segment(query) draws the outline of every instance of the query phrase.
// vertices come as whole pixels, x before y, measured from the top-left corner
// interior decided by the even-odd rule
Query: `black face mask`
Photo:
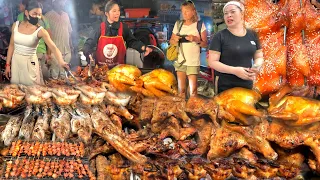
[[[39,21],[39,18],[37,17],[33,17],[29,15],[29,17],[28,22],[33,25],[37,25]]]

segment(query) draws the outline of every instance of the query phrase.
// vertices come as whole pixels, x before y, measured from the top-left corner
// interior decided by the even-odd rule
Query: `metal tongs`
[[[89,56],[90,61],[89,65],[88,76],[87,81],[89,81],[93,80],[92,73],[93,75],[93,68],[95,64],[95,62],[91,54]]]
[[[77,79],[76,78],[70,70],[71,69],[69,69],[65,67],[64,67],[66,79],[67,84],[70,85],[71,85],[70,81],[69,80],[69,75],[73,78],[76,83],[78,83]]]

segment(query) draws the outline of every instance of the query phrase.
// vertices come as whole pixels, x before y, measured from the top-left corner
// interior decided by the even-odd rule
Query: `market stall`
[[[9,84],[2,84],[0,90],[1,119],[0,123],[1,137],[1,179],[141,179],[145,180],[158,179],[309,179],[320,174],[320,117],[319,113],[320,101],[316,99],[319,76],[317,69],[319,63],[320,37],[320,11],[315,9],[308,1],[289,0],[276,3],[263,0],[245,0],[247,26],[256,29],[259,33],[265,57],[265,62],[252,90],[241,88],[229,89],[211,98],[193,97],[187,99],[177,96],[177,82],[174,74],[164,69],[155,69],[145,74],[136,66],[121,64],[110,69],[106,66],[95,66],[89,65],[67,74],[65,79],[50,80],[44,85],[29,86]]]

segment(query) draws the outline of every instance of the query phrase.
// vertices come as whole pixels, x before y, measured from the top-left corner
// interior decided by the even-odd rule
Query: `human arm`
[[[254,59],[254,63],[252,67],[253,68],[250,68],[251,71],[255,73],[259,73],[260,70],[262,66],[264,61],[262,48],[261,47],[260,42],[258,36],[256,32],[253,32],[254,37],[254,41],[256,45],[257,50],[256,51],[253,58]]]
[[[199,44],[200,47],[206,48],[208,43],[207,38],[207,33],[204,23],[202,23],[201,34],[201,40],[199,35],[199,38],[198,36],[190,35],[187,36],[186,39],[192,42],[197,42],[195,43]]]
[[[14,48],[14,30],[16,23],[14,23],[12,27],[12,33],[10,39],[9,47],[8,48],[7,57],[5,69],[5,75],[7,79],[10,79],[11,75],[11,64]]]
[[[263,57],[263,53],[261,49],[259,51],[258,49],[255,53],[254,58],[254,63],[252,67],[253,68],[250,68],[253,72],[258,73],[259,73],[260,70],[262,66],[264,61]]]
[[[173,45],[177,45],[179,41],[181,38],[181,37],[173,33],[172,33],[169,43]]]
[[[125,23],[123,23],[123,27],[124,39],[126,42],[128,47],[132,48],[140,52],[140,53],[144,52],[144,55],[147,56],[151,51],[152,53],[152,49],[143,44],[143,43],[135,38],[131,31]]]
[[[58,61],[58,63],[59,63],[61,67],[69,68],[69,64],[64,61],[61,53],[60,50],[59,50],[51,39],[48,32],[45,29],[41,29],[38,34],[39,39],[40,38],[43,38],[44,41],[55,56]]]
[[[178,36],[178,26],[177,28],[178,24],[177,22],[176,22],[173,29],[171,37],[169,41],[170,44],[174,45],[178,45],[178,43],[181,38],[182,37]]]

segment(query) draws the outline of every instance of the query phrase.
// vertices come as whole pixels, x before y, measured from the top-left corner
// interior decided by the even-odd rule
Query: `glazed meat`
[[[198,97],[191,97],[187,102],[185,111],[189,113],[193,116],[198,117],[206,114],[209,115],[209,116],[216,127],[220,126],[219,125],[217,121],[218,111],[218,106],[215,102],[211,100]],[[218,115],[222,116],[222,112]],[[222,118],[224,117],[219,117]]]
[[[251,151],[258,152],[264,155],[268,159],[273,160],[277,159],[278,155],[272,148],[267,140],[267,136],[269,133],[269,124],[266,120],[262,120],[262,121],[250,126],[246,126],[230,125],[224,122],[222,126],[216,130],[216,133],[212,136],[210,144],[210,149],[208,155],[207,154],[208,159],[212,160],[216,158],[222,157],[226,157],[235,151],[245,146],[247,146]]]
[[[164,120],[171,116],[174,116],[179,119],[187,123],[191,122],[191,120],[186,113],[185,110],[186,103],[184,99],[179,97],[170,96],[166,96],[161,98],[160,98],[156,101],[155,106],[153,112],[153,116],[151,122],[153,124]]]

